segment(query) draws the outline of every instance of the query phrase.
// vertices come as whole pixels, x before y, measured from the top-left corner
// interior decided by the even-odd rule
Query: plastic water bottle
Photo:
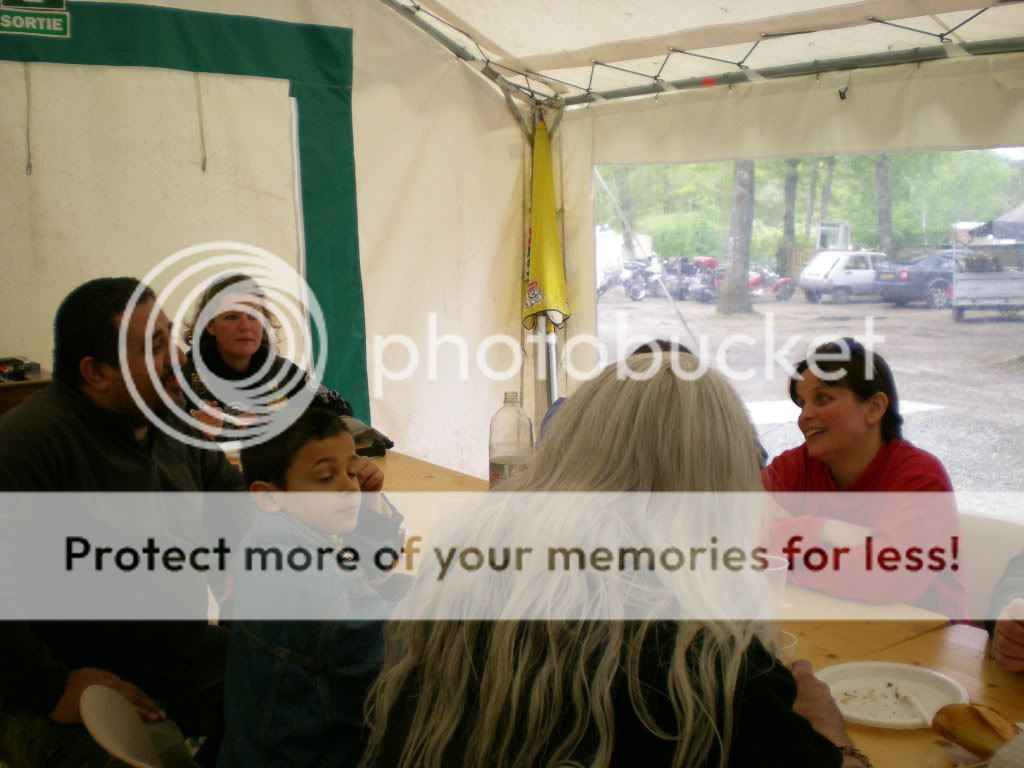
[[[518,392],[506,392],[504,396],[504,404],[493,416],[490,424],[489,447],[489,485],[493,488],[514,473],[524,469],[533,451],[534,446],[532,421],[521,406]]]

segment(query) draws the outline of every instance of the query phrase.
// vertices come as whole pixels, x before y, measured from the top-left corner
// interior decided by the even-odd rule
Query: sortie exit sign
[[[0,0],[0,34],[19,34],[61,38],[70,38],[70,15],[66,7],[66,0]]]

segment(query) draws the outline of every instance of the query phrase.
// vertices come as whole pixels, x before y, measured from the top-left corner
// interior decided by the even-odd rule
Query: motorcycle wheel
[[[794,292],[794,288],[790,283],[782,286],[776,294],[776,301],[787,301],[792,298]]]
[[[639,301],[644,299],[647,295],[647,289],[645,285],[639,282],[635,282],[628,285],[626,292],[629,298],[633,301]]]

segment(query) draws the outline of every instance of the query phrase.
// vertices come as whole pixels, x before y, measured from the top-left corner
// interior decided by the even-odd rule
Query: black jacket
[[[204,450],[183,444],[151,426],[143,442],[136,439],[126,416],[100,409],[72,387],[57,381],[0,418],[0,492],[158,492],[239,491],[245,489],[240,472],[217,450]],[[47,713],[57,704],[70,670],[86,666],[105,668],[140,686],[153,697],[188,671],[195,662],[206,624],[202,622],[36,622],[0,622],[0,707]],[[0,580],[13,580],[9,570],[0,572]],[[0,589],[18,588],[18,584],[2,583]],[[247,521],[237,520],[239,529]],[[205,586],[201,598],[205,606]]]
[[[314,382],[308,374],[286,358],[275,356],[259,382],[251,387],[254,395],[261,398],[266,396],[265,388],[281,386],[287,382],[291,385],[281,391],[280,400],[296,397],[305,387],[314,391],[313,404],[331,410],[341,416],[353,416],[352,406],[335,391]],[[213,403],[227,414],[237,416],[251,412],[243,398],[236,402],[226,403],[216,395],[202,378],[196,366],[193,349],[189,351],[182,370],[191,392],[185,392],[197,407],[204,403]],[[269,352],[262,348],[254,354],[246,370],[241,373],[227,366],[216,352],[216,348],[211,345],[202,352],[203,360],[214,375],[228,381],[240,381],[257,374],[268,360]]]

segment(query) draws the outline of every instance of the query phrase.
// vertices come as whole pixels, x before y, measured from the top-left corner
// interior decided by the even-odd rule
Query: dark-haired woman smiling
[[[952,492],[952,486],[944,467],[936,457],[902,439],[902,423],[894,379],[886,361],[850,338],[820,346],[810,358],[799,363],[789,385],[789,397],[801,409],[798,425],[805,438],[804,444],[783,453],[771,462],[764,474],[766,490],[774,491],[919,491]],[[845,356],[844,347],[849,350],[848,360],[830,359]],[[821,379],[815,371],[825,374]]]
[[[805,443],[776,457],[763,472],[763,485],[770,492],[927,492],[949,494],[954,490],[944,467],[936,457],[903,439],[898,397],[892,372],[883,357],[848,338],[820,346],[809,358],[799,363],[789,384],[789,396],[801,410],[798,422]],[[875,564],[871,555],[891,546],[902,556],[916,548],[926,553],[934,544],[950,547],[950,538],[960,532],[953,498],[936,503],[900,503],[900,497],[889,497],[876,503],[843,504],[844,520],[826,517],[840,505],[800,505],[800,515],[774,522],[773,537],[781,546],[799,535],[802,553],[821,545],[849,545],[849,550],[839,569],[823,569],[810,575],[807,584],[838,595],[873,602],[905,602],[918,604],[952,617],[964,615],[966,592],[954,572],[946,568],[900,567],[898,575]],[[799,584],[800,569],[791,572]]]

